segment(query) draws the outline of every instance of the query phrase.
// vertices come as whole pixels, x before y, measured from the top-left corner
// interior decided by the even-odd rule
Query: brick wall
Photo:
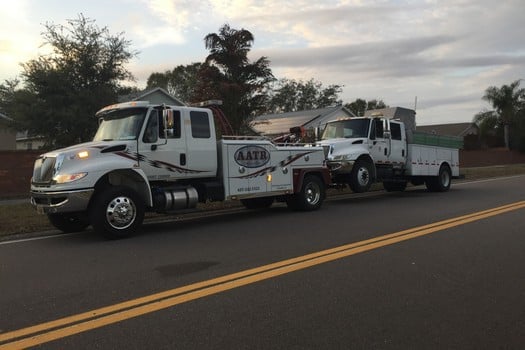
[[[525,164],[525,153],[521,153],[517,151],[509,151],[504,148],[492,148],[494,149],[480,150],[460,150],[459,156],[460,162],[460,167],[477,167],[501,165],[512,164]]]
[[[39,151],[0,151],[0,198],[11,198],[28,196],[34,161],[43,152]],[[472,167],[525,163],[525,154],[513,151],[508,151],[504,149],[491,149],[489,150],[469,150],[471,151],[460,150],[460,167]]]
[[[30,180],[32,175],[34,160],[43,152],[39,151],[0,151],[0,198],[9,198],[25,196],[29,196]]]

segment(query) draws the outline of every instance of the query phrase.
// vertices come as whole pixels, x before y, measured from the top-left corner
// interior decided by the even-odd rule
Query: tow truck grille
[[[33,180],[32,180],[34,184],[48,184],[51,182],[53,175],[56,159],[55,157],[41,157],[36,160],[33,173]]]

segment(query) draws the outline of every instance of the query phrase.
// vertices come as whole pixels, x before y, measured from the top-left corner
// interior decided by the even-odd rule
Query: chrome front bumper
[[[350,174],[352,171],[353,166],[355,162],[356,161],[345,161],[339,160],[335,161],[333,160],[329,160],[325,162],[333,175],[346,174]]]
[[[44,214],[53,213],[78,212],[87,210],[89,202],[95,189],[82,189],[84,190],[66,191],[54,192],[34,191],[36,190],[31,191],[31,203],[38,213]]]

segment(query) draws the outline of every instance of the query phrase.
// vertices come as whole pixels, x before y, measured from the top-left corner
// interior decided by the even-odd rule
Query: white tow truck
[[[427,190],[439,192],[446,191],[450,188],[452,178],[459,177],[459,159],[458,150],[462,145],[462,140],[456,137],[442,136],[415,132],[415,116],[407,116],[402,119],[387,118],[381,115],[373,115],[368,117],[345,118],[332,121],[327,123],[322,134],[321,140],[316,144],[327,148],[327,164],[331,171],[333,184],[348,185],[355,192],[364,192],[368,190],[373,182],[382,182],[386,191],[404,191],[409,181],[415,185],[426,184]]]
[[[100,123],[93,141],[46,153],[36,159],[31,185],[31,202],[38,212],[46,214],[53,225],[64,232],[81,231],[91,224],[95,230],[111,238],[125,237],[135,232],[142,223],[145,211],[168,213],[195,208],[198,202],[233,200],[240,200],[247,209],[269,207],[275,200],[284,201],[293,209],[308,211],[317,209],[322,205],[330,178],[323,147],[279,146],[266,139],[255,137],[227,137],[217,140],[214,119],[214,108],[154,105],[147,102],[137,101],[108,106],[96,113]]]

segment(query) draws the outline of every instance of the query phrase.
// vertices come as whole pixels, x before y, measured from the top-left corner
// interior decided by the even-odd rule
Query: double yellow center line
[[[41,344],[129,319],[218,293],[286,274],[303,269],[411,239],[519,209],[525,208],[525,200],[515,203],[434,223],[326,250],[227,275],[120,303],[10,332],[0,334],[0,350],[11,349],[21,349]]]

